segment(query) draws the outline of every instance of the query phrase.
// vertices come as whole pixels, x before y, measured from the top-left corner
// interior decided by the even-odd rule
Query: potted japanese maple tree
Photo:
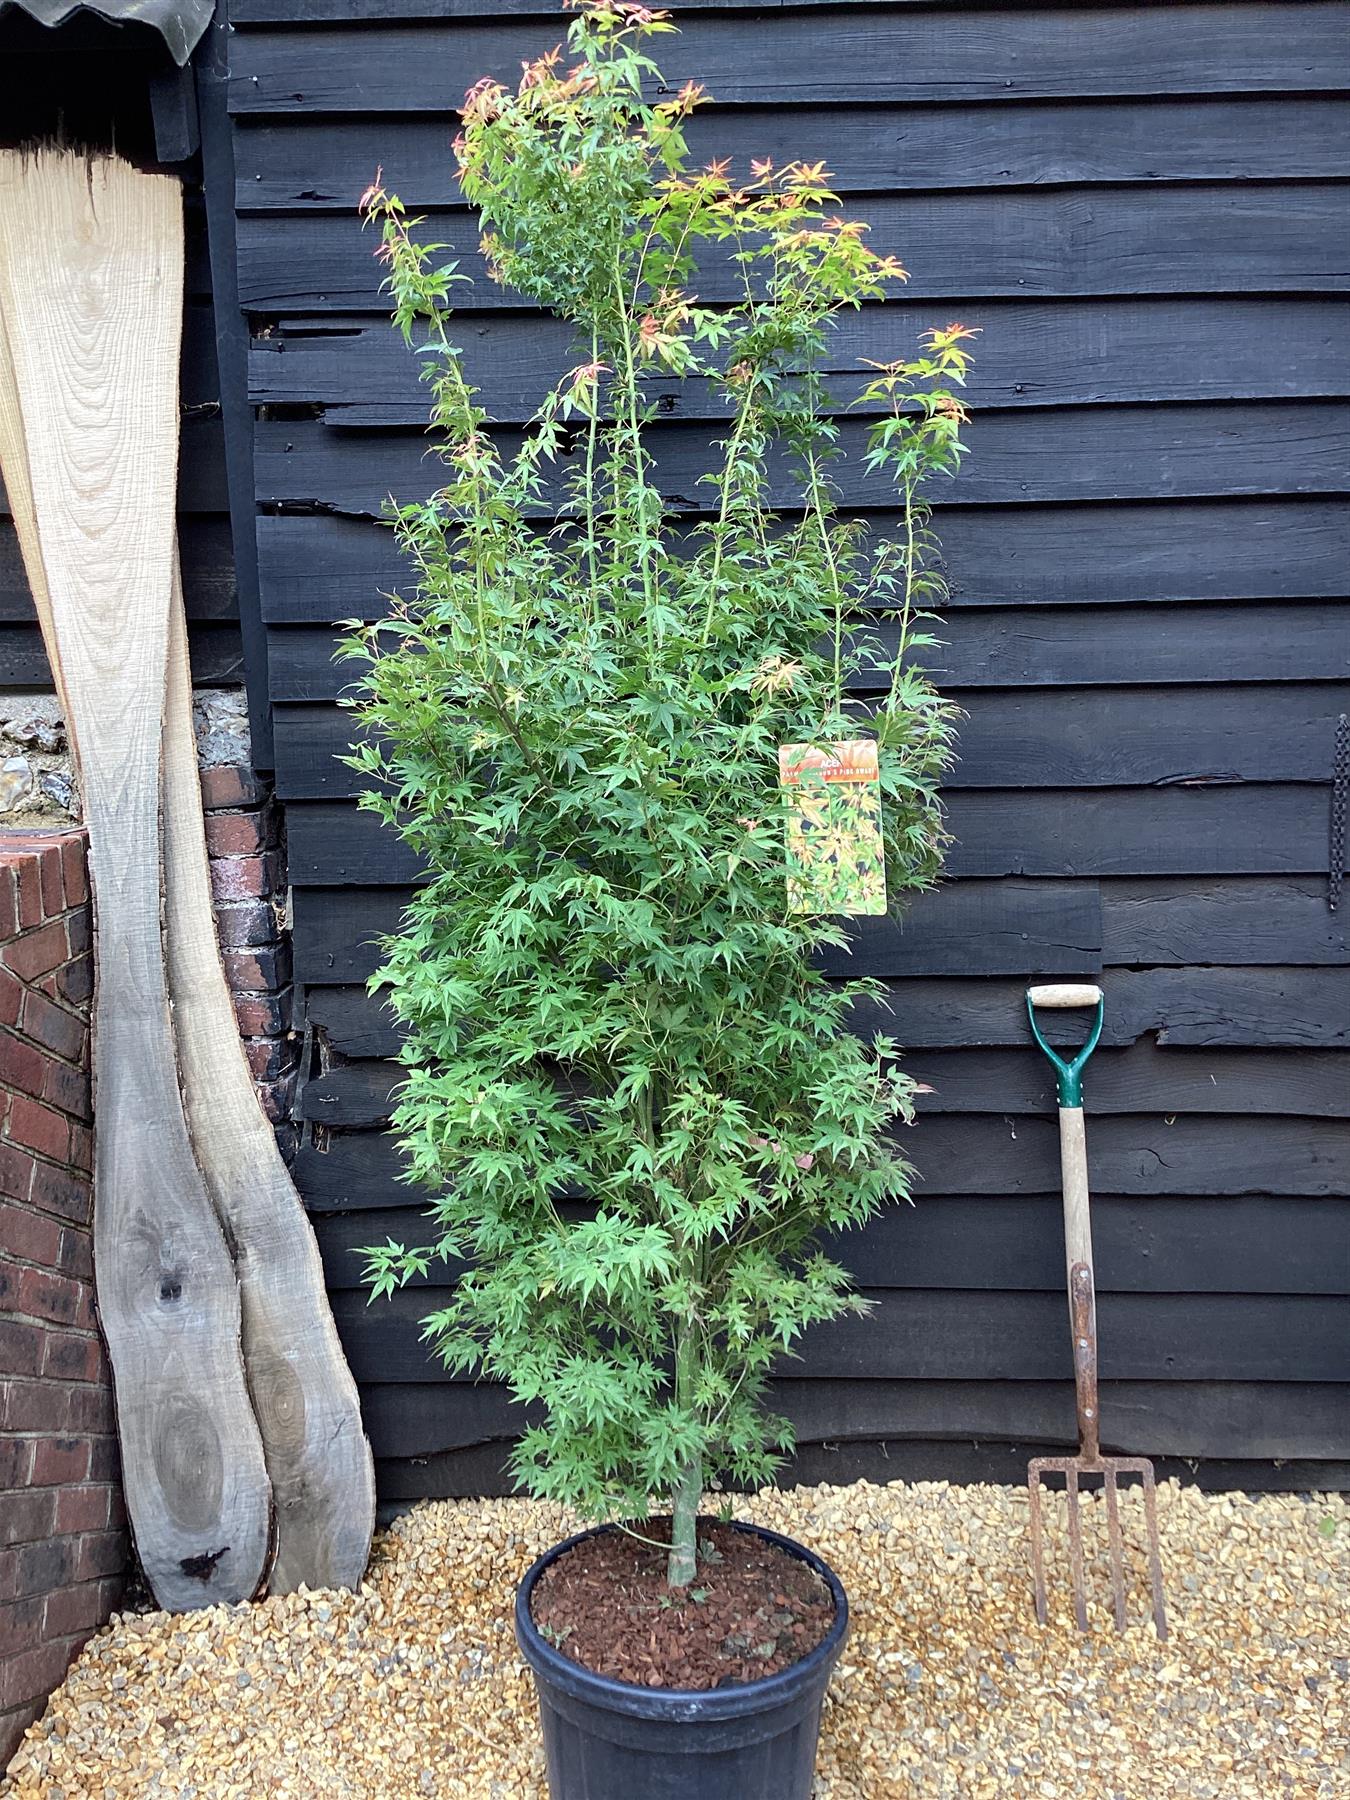
[[[380,624],[350,629],[368,804],[417,850],[429,871],[376,978],[407,1033],[395,1123],[413,1177],[435,1189],[436,1248],[368,1252],[371,1287],[384,1294],[437,1254],[469,1264],[425,1331],[446,1367],[502,1381],[532,1414],[513,1456],[518,1484],[596,1523],[535,1563],[518,1590],[517,1637],[537,1678],[554,1796],[789,1800],[809,1793],[822,1695],[848,1628],[840,1584],[809,1548],[703,1512],[709,1487],[764,1484],[792,1445],[790,1426],[761,1404],[768,1375],[809,1327],[863,1307],[821,1242],[907,1195],[910,1175],[893,1139],[914,1091],[884,1037],[865,1043],[848,1025],[866,983],[827,981],[818,952],[848,944],[847,914],[894,905],[935,878],[944,834],[935,785],[951,751],[952,713],[912,663],[925,609],[942,593],[919,487],[959,463],[966,331],[953,326],[860,381],[865,472],[895,492],[894,531],[877,543],[835,509],[838,394],[825,375],[832,321],[904,275],[837,211],[821,164],[691,167],[684,134],[699,88],[651,104],[648,40],[671,25],[642,7],[591,0],[511,92],[488,80],[470,90],[456,147],[463,192],[482,212],[489,277],[568,322],[577,348],[523,434],[495,430],[453,336],[452,295],[463,280],[378,178],[362,202],[379,234],[398,326],[425,358],[446,481],[432,498],[396,513],[417,583]],[[699,432],[662,423],[671,395]]]

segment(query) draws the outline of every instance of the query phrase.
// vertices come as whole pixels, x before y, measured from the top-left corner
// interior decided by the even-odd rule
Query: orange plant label
[[[877,916],[886,912],[885,867],[877,745],[874,740],[849,740],[826,747],[803,744],[781,746],[778,753],[780,786],[786,798],[786,877],[789,909],[793,912]]]

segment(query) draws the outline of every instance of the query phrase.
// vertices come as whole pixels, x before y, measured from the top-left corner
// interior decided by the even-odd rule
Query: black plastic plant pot
[[[558,1544],[533,1564],[517,1589],[514,1630],[521,1650],[536,1677],[551,1800],[810,1800],[823,1696],[849,1629],[847,1600],[839,1580],[824,1562],[800,1544],[773,1532],[739,1522],[735,1528],[756,1535],[808,1564],[828,1585],[836,1614],[826,1638],[795,1665],[760,1680],[708,1690],[646,1688],[593,1673],[554,1648],[538,1631],[531,1616],[531,1595],[542,1572],[575,1545],[597,1534],[587,1531]]]

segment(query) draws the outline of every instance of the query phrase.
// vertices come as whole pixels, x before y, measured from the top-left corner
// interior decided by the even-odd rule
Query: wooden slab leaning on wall
[[[174,540],[183,256],[181,198],[175,181],[141,175],[118,161],[41,152],[0,157],[0,316],[8,349],[0,374],[4,476],[21,534],[78,760],[87,819],[99,949],[93,1032],[96,1131],[94,1244],[99,1315],[112,1363],[126,1499],[138,1555],[159,1605],[179,1609],[250,1598],[266,1577],[271,1521],[270,1488],[239,1349],[240,1299],[232,1261],[189,1141],[179,1087],[161,938],[160,762]]]

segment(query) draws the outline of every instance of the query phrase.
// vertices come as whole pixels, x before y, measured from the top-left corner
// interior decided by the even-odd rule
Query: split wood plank
[[[164,736],[164,852],[167,961],[175,1031],[189,1129],[211,1198],[233,1248],[241,1295],[245,1370],[272,1486],[277,1545],[268,1591],[358,1585],[365,1571],[374,1521],[374,1474],[355,1385],[337,1339],[315,1239],[252,1084],[217,947],[192,715],[186,624],[177,582],[170,617]]]
[[[0,312],[5,328],[3,454],[11,497],[22,497],[25,549],[80,771],[89,836],[99,958],[92,1034],[96,1129],[94,1249],[100,1318],[112,1364],[126,1499],[138,1555],[158,1604],[173,1611],[249,1599],[264,1581],[270,1545],[270,1486],[240,1356],[240,1298],[232,1260],[191,1149],[178,1082],[161,937],[161,735],[174,552],[174,491],[178,444],[177,356],[182,306],[182,211],[179,184],[111,159],[49,152],[0,156]]]

